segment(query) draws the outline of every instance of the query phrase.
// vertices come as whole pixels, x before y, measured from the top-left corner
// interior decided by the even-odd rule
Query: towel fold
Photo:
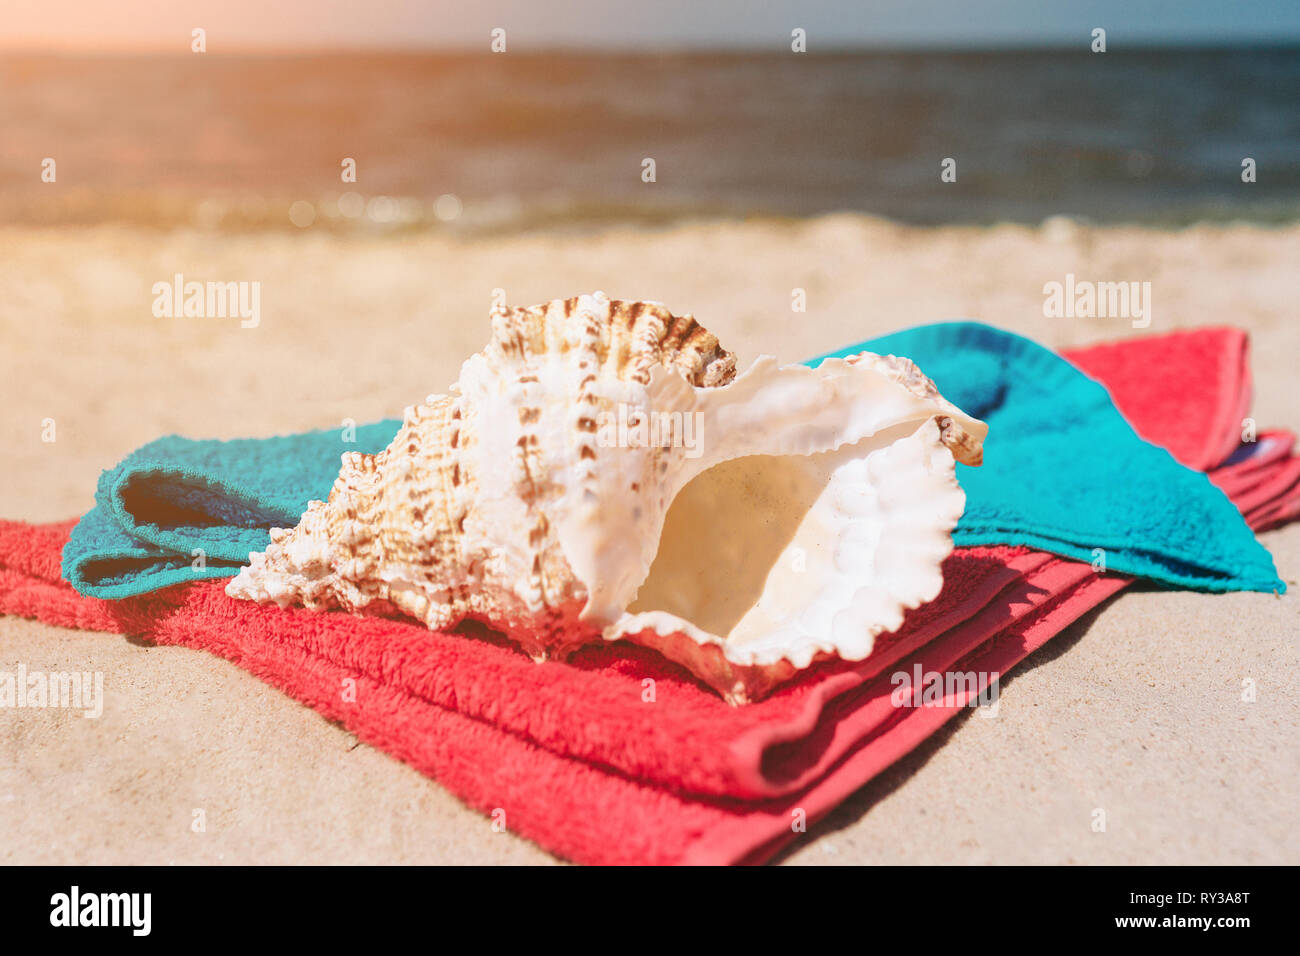
[[[485,813],[504,808],[510,828],[569,858],[586,862],[759,862],[795,836],[790,823],[798,811],[815,820],[963,709],[978,685],[948,696],[942,706],[899,708],[889,701],[893,674],[954,670],[1002,674],[1081,614],[1124,587],[1129,579],[1023,548],[963,548],[954,553],[940,600],[911,614],[902,630],[881,641],[878,658],[856,664],[822,665],[760,704],[731,709],[676,668],[643,649],[622,646],[584,650],[571,665],[534,665],[498,637],[434,633],[405,621],[262,607],[226,598],[221,582],[205,581],[113,603],[81,597],[58,578],[58,555],[70,525],[36,526],[0,523],[0,610],[70,626],[141,634],[159,642],[201,647],[225,656],[433,777]],[[1257,501],[1261,513],[1294,513],[1297,495],[1283,477],[1295,464],[1284,432],[1265,432],[1280,439],[1238,451],[1215,479],[1258,497],[1271,488],[1283,497]],[[1181,416],[1166,422],[1147,412],[1140,396],[1127,395],[1121,408],[1145,435],[1178,439],[1202,425]],[[1211,409],[1240,406],[1239,379],[1214,382]],[[1211,382],[1198,358],[1182,366],[1188,381]],[[338,690],[345,676],[358,682],[356,702],[344,702]],[[643,700],[644,678],[655,679],[655,702]],[[1090,373],[1112,386],[1102,359]],[[1210,456],[1187,440],[1185,454]],[[1225,445],[1221,433],[1206,448]]]
[[[959,322],[925,326],[861,343],[831,354],[846,355],[865,350],[913,358],[951,400],[990,424],[982,468],[957,467],[968,502],[953,537],[956,545],[1023,545],[1088,562],[1104,549],[1108,568],[1172,586],[1214,590],[1284,590],[1270,559],[1226,497],[1203,476],[1179,464],[1168,452],[1139,438],[1100,385],[1065,360],[1025,338],[977,323]],[[64,554],[64,576],[81,594],[118,600],[194,579],[233,576],[251,552],[265,550],[271,526],[295,526],[310,500],[327,498],[344,451],[377,452],[388,445],[401,422],[388,420],[356,429],[354,442],[342,429],[259,440],[199,441],[170,436],[148,444],[100,477],[95,506],[74,529]],[[1244,336],[1216,329],[1214,347],[1203,333],[1181,333],[1169,338],[1170,366],[1146,363],[1151,346],[1139,346],[1146,380],[1159,379],[1158,407],[1175,415],[1199,412],[1205,385],[1179,376],[1186,361],[1196,361],[1235,396],[1231,413],[1216,409],[1216,436],[1250,394]],[[1105,346],[1081,354],[1124,364],[1115,387],[1133,389],[1130,352]],[[1166,409],[1171,396],[1185,395],[1187,408]],[[1225,350],[1199,355],[1197,347]]]
[[[1225,466],[1210,475],[1214,483],[1237,503],[1251,526],[1257,530],[1267,530],[1300,516],[1300,459],[1290,456],[1297,437],[1292,432],[1281,430],[1267,430],[1259,435],[1256,442],[1242,446],[1241,452],[1233,455]]]

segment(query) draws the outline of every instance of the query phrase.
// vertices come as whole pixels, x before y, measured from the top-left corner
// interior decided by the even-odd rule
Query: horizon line
[[[913,41],[820,46],[794,55],[785,44],[767,45],[650,44],[638,45],[611,43],[589,44],[542,44],[495,54],[484,44],[329,44],[311,45],[233,44],[195,54],[186,45],[94,46],[74,44],[58,45],[38,45],[0,41],[0,54],[53,55],[191,56],[198,55],[274,56],[369,55],[485,54],[494,56],[555,54],[580,55],[741,55],[765,53],[808,56],[868,53],[927,53],[1070,52],[1091,53],[1088,43],[1074,40],[1011,40],[995,43],[977,41],[954,43]],[[1182,37],[1124,43],[1108,47],[1107,53],[1197,50],[1269,49],[1300,47],[1300,34],[1283,37]]]

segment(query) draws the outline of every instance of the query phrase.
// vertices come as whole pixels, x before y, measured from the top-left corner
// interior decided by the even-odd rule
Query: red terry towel
[[[943,670],[961,661],[962,669],[1005,670],[1087,609],[1124,585],[1124,579],[1097,577],[1086,566],[1014,549],[978,549],[954,555],[950,590],[862,666],[827,668],[773,699],[785,707],[729,709],[651,654],[622,648],[594,649],[575,667],[533,664],[499,643],[438,634],[397,622],[261,608],[226,599],[216,583],[195,584],[116,606],[80,597],[57,581],[57,553],[70,524],[40,529],[12,526],[0,530],[0,608],[65,624],[145,633],[161,642],[203,646],[230,658],[436,778],[483,810],[506,809],[509,826],[574,859],[596,862],[724,862],[759,859],[790,837],[791,814],[798,808],[814,819],[957,713],[962,700],[947,708],[897,708],[888,703],[889,678],[871,680],[885,668]],[[1243,380],[1229,372],[1213,378],[1222,399],[1238,406]],[[767,797],[744,805],[733,799],[683,796],[679,791]],[[345,704],[338,691],[344,676],[358,681],[357,703]],[[641,701],[641,680],[656,674],[656,703]],[[1206,371],[1183,364],[1182,381],[1206,381]],[[1136,407],[1124,411],[1159,431]],[[1104,379],[1104,356],[1088,371]],[[1272,475],[1278,469],[1256,463],[1255,471]]]
[[[1105,385],[1115,405],[1141,438],[1165,448],[1182,464],[1207,472],[1227,459],[1239,447],[1243,419],[1247,417],[1254,393],[1248,360],[1248,337],[1244,331],[1231,327],[1207,327],[1105,343],[1061,352],[1063,356],[1086,374]],[[1201,382],[1193,376],[1206,376]]]

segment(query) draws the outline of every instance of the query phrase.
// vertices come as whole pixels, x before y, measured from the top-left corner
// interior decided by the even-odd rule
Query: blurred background
[[[1036,0],[778,3],[528,3],[523,0],[465,4],[387,0],[370,3],[180,3],[56,0],[7,12],[0,44],[0,215],[7,221],[72,224],[111,222],[226,229],[321,228],[502,230],[611,222],[662,223],[693,216],[805,216],[852,210],[912,223],[1040,222],[1051,215],[1172,225],[1208,220],[1290,221],[1300,212],[1300,7],[1290,0],[1041,3]],[[42,156],[58,156],[61,189],[51,190],[33,173]],[[939,162],[956,158],[959,188],[940,189]],[[1241,160],[1249,155],[1262,171],[1251,189],[1241,189]],[[357,160],[356,188],[345,189],[339,174],[343,157]],[[645,156],[657,161],[654,189],[639,177]],[[205,53],[193,53],[195,28],[204,30]],[[1093,52],[1097,28],[1105,30],[1105,54]]]

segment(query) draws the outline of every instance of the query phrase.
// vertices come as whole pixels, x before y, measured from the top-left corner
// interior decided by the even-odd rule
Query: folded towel
[[[1071,364],[1104,384],[1119,409],[1142,409],[1138,415],[1127,418],[1138,435],[1167,449],[1179,461],[1204,472],[1224,461],[1242,444],[1241,429],[1253,397],[1248,337],[1243,330],[1226,326],[1182,330],[1154,336],[1131,338],[1069,350],[1066,354]],[[1159,426],[1180,418],[1201,425],[1173,431]],[[1236,395],[1236,402],[1217,402],[1220,395]]]
[[[26,564],[50,564],[58,551],[47,550],[56,529],[0,525],[0,611],[37,617],[49,623],[137,634],[150,642],[204,649],[229,659],[439,782],[484,814],[503,809],[507,827],[564,857],[588,864],[759,863],[795,836],[790,824],[801,818],[812,824],[861,785],[922,741],[985,686],[945,696],[941,705],[903,709],[892,706],[890,674],[882,675],[859,695],[836,697],[795,725],[750,728],[750,759],[778,766],[775,789],[805,778],[809,786],[775,798],[752,800],[693,795],[587,760],[564,755],[459,706],[456,687],[447,687],[429,669],[420,628],[401,622],[340,647],[340,639],[355,632],[358,619],[235,602],[214,582],[199,582],[115,603],[80,596],[64,582],[23,577]],[[988,621],[973,622],[897,663],[895,670],[1001,672],[1125,583],[1125,578],[1098,578],[1084,565],[1044,556],[1046,563],[993,603],[992,618],[1014,618],[1012,625],[981,645]],[[480,699],[496,698],[502,716],[530,709],[574,750],[591,734],[622,741],[634,750],[634,735],[598,718],[585,725],[554,725],[549,694],[578,693],[599,678],[613,683],[627,675],[639,701],[644,678],[663,665],[638,648],[623,649],[617,665],[586,674],[574,667],[567,684],[557,678],[545,696],[504,685],[486,653],[493,645],[453,635],[435,636],[460,642],[465,661],[460,671],[478,668]],[[674,700],[680,711],[713,695],[679,674],[680,687],[660,681],[656,703],[639,703],[647,711]],[[721,750],[713,727],[694,722],[675,749]],[[339,690],[352,680],[356,700],[345,700]],[[761,780],[774,772],[759,765],[753,774]],[[448,705],[432,702],[428,693],[439,693]],[[984,647],[989,656],[965,658]],[[412,682],[423,685],[421,693],[406,689]],[[765,748],[757,740],[777,737]]]
[[[1140,576],[1168,586],[1220,591],[1284,591],[1270,556],[1243,522],[1242,515],[1205,475],[1180,464],[1170,452],[1142,439],[1116,408],[1106,388],[1057,355],[1030,340],[976,323],[942,323],[907,330],[831,353],[840,357],[866,349],[911,357],[951,401],[990,424],[982,467],[956,466],[968,502],[953,537],[958,545],[1020,544],[1090,563],[1101,548],[1109,570]],[[1235,441],[1250,394],[1244,336],[1227,329],[1167,336],[1164,343],[1136,339],[1132,350],[1115,344],[1085,351],[1083,363],[1122,362],[1114,385],[1127,394],[1149,396],[1157,413],[1170,417],[1204,411],[1206,383],[1186,377],[1189,366],[1212,368],[1216,379],[1234,383],[1232,407],[1212,410],[1216,420],[1191,419],[1214,431],[1221,459],[1225,440]],[[1188,451],[1200,438],[1179,438]]]
[[[1290,458],[1296,436],[1289,431],[1247,428],[1252,393],[1246,333],[1232,327],[1206,327],[1158,336],[1097,345],[1068,352],[1071,363],[1094,378],[1103,379],[1118,408],[1146,408],[1148,421],[1171,421],[1180,417],[1192,422],[1206,422],[1206,428],[1186,428],[1159,441],[1181,462],[1201,471],[1223,462],[1209,477],[1233,499],[1255,531],[1267,530],[1300,515],[1300,459]],[[1239,401],[1215,407],[1213,396],[1236,392]],[[1154,441],[1141,418],[1131,421],[1138,435]],[[1152,376],[1161,380],[1153,388]],[[1286,467],[1275,466],[1288,458]]]
[[[1095,548],[1105,549],[1108,567],[1170,586],[1223,590],[1282,590],[1271,560],[1229,501],[1202,476],[1179,465],[1167,452],[1141,440],[1112,405],[1105,389],[1058,356],[1019,336],[976,323],[941,323],[870,340],[833,354],[844,355],[864,350],[910,356],[958,404],[991,424],[983,468],[957,467],[967,498],[966,512],[953,535],[957,545],[1019,544],[1091,562]],[[100,478],[95,506],[75,528],[64,554],[64,577],[81,593],[101,598],[125,598],[196,578],[233,576],[251,551],[265,550],[271,526],[294,526],[310,500],[327,497],[344,450],[375,452],[386,446],[401,423],[389,420],[356,429],[355,443],[345,443],[343,431],[324,431],[262,440],[196,441],[171,436],[142,447]],[[1150,366],[1144,377],[1160,381],[1159,399],[1184,394],[1192,411],[1205,387],[1180,374],[1185,362],[1200,359],[1184,347],[1188,338],[1176,337],[1169,366]],[[1215,378],[1236,387],[1234,409],[1249,395],[1244,338],[1226,333],[1219,344],[1235,348],[1236,364],[1224,366],[1213,353]],[[1189,339],[1209,348],[1204,336]]]
[[[353,733],[429,774],[485,814],[502,808],[511,829],[566,857],[586,863],[707,863],[760,862],[798,836],[790,824],[802,816],[809,825],[960,712],[985,683],[946,696],[940,706],[900,709],[887,702],[893,686],[885,680],[862,695],[837,697],[807,734],[758,755],[789,760],[805,748],[821,749],[824,737],[840,743],[837,759],[805,789],[777,800],[741,801],[687,796],[588,761],[563,756],[507,730],[404,690],[396,676],[420,657],[419,645],[404,642],[416,634],[391,633],[383,646],[372,646],[367,664],[352,658],[341,664],[322,647],[333,636],[319,633],[321,624],[342,614],[313,618],[308,612],[239,605],[243,616],[230,619],[233,602],[209,581],[121,603],[104,602],[79,596],[61,582],[32,582],[18,590],[0,573],[0,611],[38,616],[51,623],[142,633],[155,642],[203,648],[226,657],[348,727]],[[895,671],[1004,673],[1086,611],[1125,586],[1127,578],[1095,576],[1085,565],[1045,556],[1046,562],[994,603],[1018,620],[983,645],[957,631],[899,663]],[[24,550],[38,564],[54,565],[59,541],[48,529],[28,529],[28,539],[55,537],[54,545]],[[8,563],[18,536],[0,533],[0,563]],[[490,669],[480,675],[504,701],[513,697]],[[345,703],[338,692],[346,678],[356,682],[356,703]],[[568,732],[580,735],[591,729],[578,726]],[[135,604],[138,614],[122,613]]]
[[[1238,504],[1251,526],[1258,530],[1267,530],[1300,516],[1300,458],[1291,457],[1291,450],[1297,438],[1292,432],[1281,430],[1267,430],[1259,435],[1256,442],[1244,446],[1211,476],[1214,483]]]
[[[326,499],[339,471],[341,454],[347,450],[374,454],[389,445],[401,422],[392,420],[345,430],[322,430],[270,439],[196,440],[170,435],[144,445],[99,478],[93,509],[75,527],[63,556],[64,576],[80,593],[115,600],[200,578],[233,577],[253,552],[266,549],[271,527],[296,525],[311,499]]]
[[[893,688],[885,669],[1005,671],[1080,614],[1126,584],[1124,577],[1093,575],[1089,567],[1013,548],[962,549],[952,557],[947,591],[934,606],[914,611],[903,632],[881,643],[881,659],[810,674],[762,704],[733,710],[654,655],[636,648],[593,648],[572,665],[534,665],[502,643],[430,632],[407,622],[261,607],[227,599],[219,582],[203,582],[120,603],[83,599],[58,580],[57,554],[69,527],[0,526],[0,609],[66,625],[145,634],[156,641],[208,648],[237,662],[432,776],[482,810],[505,809],[511,828],[568,857],[587,862],[757,862],[792,837],[791,813],[798,808],[814,820],[960,710],[960,693],[944,707],[897,709],[885,700]],[[356,703],[341,702],[337,691],[344,676],[359,682]],[[656,702],[643,702],[641,680],[656,678]],[[1171,436],[1199,426],[1184,418],[1165,426]],[[1295,461],[1268,448],[1275,470]],[[1225,390],[1216,404],[1237,403],[1240,396]],[[956,625],[935,633],[939,617]],[[1143,426],[1140,403],[1129,413]],[[1270,483],[1257,475],[1251,486]]]

